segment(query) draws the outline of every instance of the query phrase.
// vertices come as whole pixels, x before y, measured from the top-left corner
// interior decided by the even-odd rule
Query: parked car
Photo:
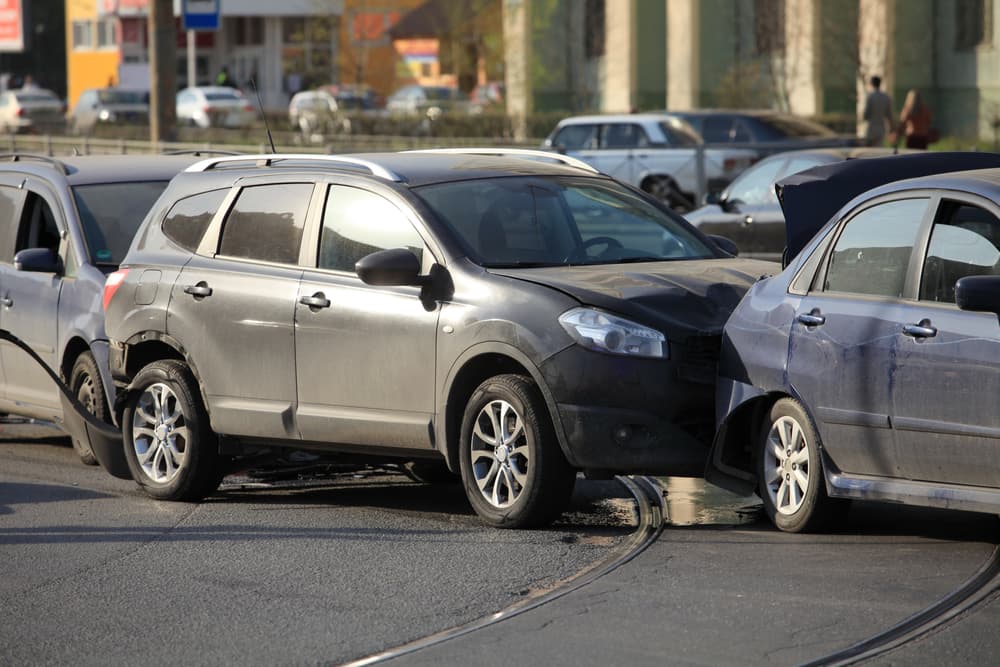
[[[468,150],[333,156],[262,155],[211,159],[192,166],[173,180],[105,289],[106,317],[124,444],[100,450],[98,457],[109,470],[125,468],[150,496],[170,500],[196,499],[214,491],[225,473],[273,447],[307,448],[369,460],[412,461],[460,474],[471,505],[488,524],[505,527],[538,525],[558,516],[569,497],[577,470],[701,475],[712,430],[714,379],[722,324],[749,285],[776,265],[733,257],[663,206],[576,160],[540,151]]]
[[[738,176],[720,195],[710,195],[705,205],[684,215],[687,220],[707,234],[722,235],[736,243],[741,256],[776,261],[780,260],[785,246],[784,216],[775,191],[775,182],[789,175],[817,166],[852,159],[887,156],[897,152],[890,148],[827,148],[777,153],[758,162]]]
[[[689,211],[697,207],[699,187],[697,162],[699,151],[704,151],[707,192],[719,192],[756,159],[755,151],[735,148],[704,148],[697,132],[684,120],[662,114],[608,114],[571,117],[561,120],[542,146],[581,159],[605,173],[647,192],[679,212]]]
[[[176,111],[178,124],[204,128],[215,127],[240,128],[252,126],[257,121],[257,111],[253,105],[240,90],[226,86],[201,86],[185,88],[178,92],[176,98]]]
[[[779,529],[793,532],[821,528],[850,498],[1000,513],[1000,417],[995,404],[1000,381],[1000,154],[908,154],[847,162],[811,169],[780,182],[793,260],[781,274],[755,284],[726,324],[719,373],[719,427],[706,475],[709,481],[743,493],[757,489],[769,517]],[[838,210],[823,227],[820,202]],[[797,252],[797,239],[810,237],[819,225],[821,230]]]
[[[503,113],[505,110],[505,86],[503,82],[493,81],[480,84],[475,87],[470,94],[470,101],[469,112],[473,114],[480,114],[486,112],[496,112]]]
[[[393,114],[424,115],[433,120],[442,114],[453,111],[465,111],[468,106],[468,97],[456,87],[442,86],[407,85],[399,89],[389,96],[386,103],[386,111]]]
[[[64,105],[52,91],[38,88],[8,90],[0,93],[0,133],[62,133],[65,128]]]
[[[290,100],[288,112],[291,126],[306,136],[316,134],[349,133],[351,129],[351,120],[341,112],[340,106],[336,98],[328,92],[321,90],[297,92]]]
[[[86,90],[81,94],[75,107],[68,118],[69,129],[74,134],[83,134],[92,132],[97,125],[108,125],[115,126],[123,124],[138,125],[149,125],[149,100],[147,91],[110,88]]]
[[[0,163],[0,326],[27,343],[49,367],[66,379],[73,394],[99,418],[110,422],[114,393],[108,367],[108,348],[101,300],[106,274],[116,270],[143,217],[174,175],[194,162],[195,158],[141,155],[52,158],[23,154]],[[63,408],[56,386],[26,353],[7,344],[0,345],[0,412],[62,422]],[[95,462],[87,443],[76,437],[73,443],[84,462]]]
[[[817,122],[792,114],[768,110],[698,109],[691,111],[676,111],[668,112],[688,121],[710,146],[722,146],[728,144],[735,144],[755,149],[760,157],[783,151],[825,147],[864,146],[864,140],[854,135],[840,134]]]

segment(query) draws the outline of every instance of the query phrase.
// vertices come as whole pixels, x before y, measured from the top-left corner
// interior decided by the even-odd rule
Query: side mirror
[[[996,313],[1000,317],[1000,276],[986,275],[984,276],[966,276],[957,281],[955,287],[955,302],[961,310]]]
[[[363,282],[370,285],[381,286],[423,285],[426,281],[425,277],[420,275],[420,262],[414,253],[404,248],[395,248],[375,252],[365,256],[356,262],[355,269],[357,274]]]
[[[725,200],[721,192],[711,192],[706,195],[704,200],[705,204],[712,205],[722,205]]]
[[[738,256],[739,250],[735,242],[725,237],[716,235],[708,235],[708,238],[713,241],[716,245],[718,247],[726,253],[732,256]]]
[[[16,270],[28,272],[53,273],[61,273],[63,269],[61,258],[49,248],[30,248],[19,251],[14,257],[14,265]]]

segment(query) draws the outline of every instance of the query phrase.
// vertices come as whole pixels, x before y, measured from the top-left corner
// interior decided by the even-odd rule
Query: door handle
[[[909,336],[916,338],[930,338],[935,336],[937,332],[937,329],[931,325],[931,321],[928,319],[923,319],[917,324],[908,324],[903,326],[903,334]]]
[[[0,304],[8,308],[13,307],[13,299],[8,296],[4,296],[3,298],[0,298]]]
[[[797,316],[797,321],[808,326],[817,326],[825,324],[825,316],[821,315],[820,310],[815,308],[809,313],[802,313]]]
[[[311,309],[318,309],[330,307],[331,303],[329,299],[325,298],[324,292],[318,292],[310,296],[302,296],[299,300],[300,303],[307,306]]]
[[[185,293],[196,297],[206,297],[212,295],[213,291],[205,282],[200,282],[195,285],[190,285],[184,288]]]

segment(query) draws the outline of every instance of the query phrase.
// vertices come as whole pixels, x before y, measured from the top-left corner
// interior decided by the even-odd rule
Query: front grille
[[[701,383],[714,383],[721,351],[721,335],[689,336],[684,342],[678,360],[678,374],[681,379]]]

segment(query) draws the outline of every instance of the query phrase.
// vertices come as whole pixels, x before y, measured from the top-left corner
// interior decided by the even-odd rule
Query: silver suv
[[[124,445],[98,454],[108,468],[127,465],[132,477],[154,498],[194,500],[214,491],[225,473],[258,460],[270,450],[292,447],[375,461],[421,462],[425,469],[459,473],[473,508],[488,524],[507,527],[541,525],[561,513],[579,471],[702,474],[713,428],[714,377],[723,323],[749,286],[775,265],[735,258],[656,201],[572,159],[545,152],[483,149],[343,156],[265,155],[200,161],[175,178],[149,215],[119,271],[108,277],[105,298],[111,369],[117,385]]]

